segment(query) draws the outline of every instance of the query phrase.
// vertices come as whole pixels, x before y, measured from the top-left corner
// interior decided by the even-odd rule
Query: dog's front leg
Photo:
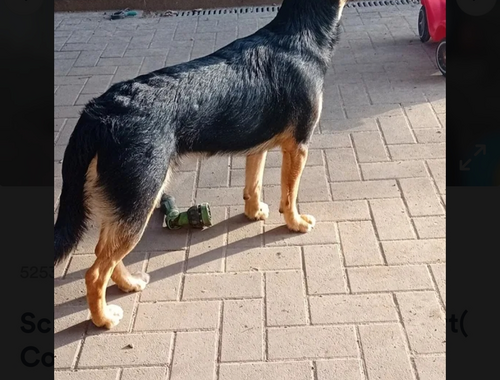
[[[285,221],[289,229],[293,231],[308,232],[315,226],[315,218],[310,215],[299,215],[297,208],[297,198],[300,180],[307,159],[308,151],[306,145],[298,144],[294,141],[290,141],[282,146],[283,159],[282,163],[281,184],[282,193],[281,195],[280,210],[284,215]]]
[[[245,188],[244,187],[245,215],[252,220],[263,220],[267,218],[269,214],[269,209],[268,205],[260,201],[262,185],[262,181],[266,157],[267,157],[267,151],[265,151],[260,153],[248,155],[246,159]]]

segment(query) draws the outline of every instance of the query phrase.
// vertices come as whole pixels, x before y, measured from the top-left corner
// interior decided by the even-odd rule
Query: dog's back
[[[238,40],[210,55],[196,60],[159,70],[122,83],[116,84],[100,97],[90,102],[84,112],[113,124],[115,139],[122,133],[127,136],[137,133],[133,138],[140,138],[141,130],[147,130],[148,135],[155,134],[155,140],[162,141],[171,133],[175,134],[176,154],[194,153],[218,154],[248,151],[266,142],[294,125],[308,126],[310,115],[317,111],[323,84],[324,67],[309,58],[311,54],[298,51],[297,42],[263,29],[252,36]],[[311,131],[297,130],[297,139],[307,141]]]

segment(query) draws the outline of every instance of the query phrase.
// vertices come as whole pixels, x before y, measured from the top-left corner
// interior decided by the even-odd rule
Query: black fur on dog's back
[[[89,212],[84,189],[87,169],[92,159],[97,158],[98,184],[113,207],[115,217],[131,228],[137,228],[147,213],[151,202],[161,189],[170,163],[186,153],[201,153],[207,155],[248,152],[288,131],[298,143],[307,143],[319,116],[324,77],[337,36],[338,0],[285,0],[276,18],[253,35],[236,41],[208,56],[175,66],[164,68],[112,86],[107,92],[87,104],[71,138],[63,162],[63,184],[58,219],[55,226],[55,262],[59,262],[75,247],[85,230],[86,220]]]

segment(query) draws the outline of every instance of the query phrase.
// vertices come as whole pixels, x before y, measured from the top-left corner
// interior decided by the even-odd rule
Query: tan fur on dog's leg
[[[94,212],[102,221],[99,239],[95,251],[97,257],[95,262],[87,272],[85,277],[87,289],[87,299],[91,314],[92,320],[96,326],[110,329],[118,324],[123,315],[122,309],[115,305],[107,305],[105,298],[106,288],[111,277],[120,289],[127,292],[143,290],[149,281],[149,275],[145,273],[130,274],[121,260],[132,250],[140,240],[155,207],[155,203],[159,203],[162,193],[162,188],[158,191],[156,198],[152,200],[147,214],[140,220],[127,224],[116,218],[114,206],[108,200],[106,195],[98,184],[97,163],[97,155],[89,166],[86,178],[85,191]],[[168,180],[164,179],[164,185]]]
[[[268,205],[260,201],[263,174],[264,170],[267,151],[264,152],[248,155],[246,159],[245,186],[244,190],[245,210],[245,215],[252,220],[263,220],[267,218],[269,214],[269,210]]]
[[[280,210],[284,212],[285,221],[289,229],[293,231],[308,232],[315,226],[315,218],[310,215],[299,215],[297,208],[297,198],[301,175],[307,159],[308,151],[306,146],[297,144],[292,138],[282,145],[283,156],[281,185],[282,191]]]
[[[282,215],[283,214],[287,205],[288,195],[289,191],[288,186],[288,180],[291,163],[290,154],[289,152],[282,149],[282,156],[281,179],[281,195],[279,211]]]
[[[110,329],[116,326],[123,316],[123,311],[119,306],[113,305],[107,305],[105,298],[106,289],[110,278],[113,276],[113,281],[123,290],[127,291],[142,290],[149,281],[149,275],[143,273],[135,275],[131,275],[122,263],[122,259],[136,246],[142,236],[146,226],[154,209],[154,203],[153,203],[146,219],[138,232],[132,232],[127,227],[116,222],[103,221],[99,241],[96,247],[96,261],[87,272],[85,277],[87,289],[87,298],[92,320],[96,326]]]
[[[96,261],[87,272],[85,277],[87,289],[87,298],[92,320],[96,326],[110,329],[117,325],[123,316],[123,311],[119,306],[113,305],[107,305],[105,298],[106,289],[110,278],[116,266],[136,245],[140,237],[135,236],[131,236],[124,231],[124,229],[117,224],[109,224],[103,223],[99,242],[96,248]]]
[[[139,272],[132,274],[126,268],[121,260],[115,267],[111,277],[112,279],[121,290],[125,292],[142,291],[146,286],[149,283],[150,277],[147,273]]]

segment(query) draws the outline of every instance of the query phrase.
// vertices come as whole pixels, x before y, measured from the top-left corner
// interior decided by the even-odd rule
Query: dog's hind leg
[[[116,284],[121,291],[127,292],[140,291],[144,289],[149,282],[150,277],[147,273],[143,272],[139,272],[132,274],[126,268],[121,260],[115,267],[113,272],[111,278]]]
[[[149,281],[149,275],[142,273],[131,275],[125,267],[122,260],[137,244],[141,238],[154,209],[155,202],[161,194],[161,184],[152,185],[150,195],[143,194],[139,197],[126,199],[134,205],[129,214],[118,214],[118,210],[115,215],[103,218],[99,241],[96,247],[96,260],[92,266],[87,272],[85,278],[87,290],[87,298],[92,320],[96,326],[110,329],[118,324],[123,315],[121,308],[115,305],[107,305],[105,297],[106,290],[110,277],[116,283],[119,288],[125,291],[138,291],[143,289]],[[127,182],[128,187],[134,187],[133,182]],[[148,178],[144,176],[142,183],[148,182]],[[153,197],[151,193],[157,193]]]
[[[308,232],[315,226],[315,218],[310,215],[299,215],[297,208],[297,198],[300,180],[307,159],[308,151],[307,146],[298,143],[292,138],[285,141],[282,145],[282,151],[283,155],[281,179],[281,187],[282,191],[281,195],[280,210],[284,215],[285,221],[289,229],[293,231]]]
[[[138,291],[143,290],[149,281],[149,275],[143,272],[139,272],[131,275],[121,260],[116,265],[112,273],[111,278],[115,283],[119,289],[125,292]],[[106,246],[109,234],[107,231],[107,224],[103,224],[101,228],[99,240],[95,250],[96,257],[102,253]]]
[[[137,244],[142,236],[154,206],[152,201],[151,209],[146,218],[139,220],[132,226],[126,223],[104,221],[96,250],[96,260],[86,274],[87,298],[92,320],[96,326],[110,329],[118,324],[124,314],[121,308],[115,305],[107,305],[105,295],[108,282],[111,277],[118,287],[126,291],[136,291],[144,289],[149,280],[149,276],[144,273],[134,275],[130,274],[121,261]]]
[[[123,312],[121,308],[115,305],[107,305],[105,295],[108,282],[116,266],[135,246],[140,238],[140,234],[136,233],[131,233],[128,228],[118,223],[103,222],[99,242],[96,248],[97,259],[87,272],[85,278],[87,290],[87,299],[93,323],[97,326],[109,329],[117,325],[123,316]]]
[[[245,215],[252,220],[263,220],[267,218],[269,214],[269,210],[268,205],[260,201],[262,185],[262,181],[267,151],[265,151],[260,153],[248,155],[246,159],[245,188],[244,187]]]

